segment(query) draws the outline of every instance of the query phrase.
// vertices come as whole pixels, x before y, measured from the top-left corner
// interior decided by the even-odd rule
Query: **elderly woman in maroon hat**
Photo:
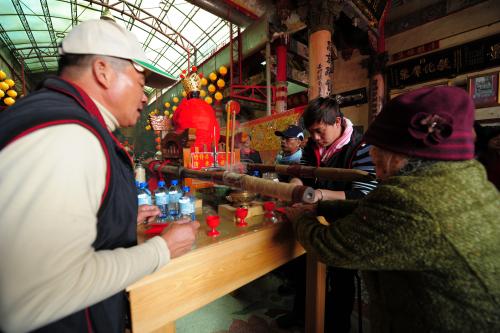
[[[473,102],[464,90],[453,87],[436,87],[420,89],[401,95],[387,103],[365,134],[366,142],[373,145],[371,153],[380,183],[368,196],[358,201],[321,201],[317,207],[302,206],[288,209],[286,214],[292,222],[298,239],[308,251],[315,253],[325,263],[339,267],[363,270],[370,297],[370,319],[373,332],[500,332],[500,194],[487,179],[485,170],[474,158],[474,140],[472,131],[474,116]],[[324,216],[331,225],[325,226],[317,222],[317,216]]]

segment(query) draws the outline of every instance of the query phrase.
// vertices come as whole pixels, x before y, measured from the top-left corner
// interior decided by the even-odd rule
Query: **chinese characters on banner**
[[[388,67],[389,73],[389,86],[391,89],[396,88],[400,88],[424,82],[446,78],[451,78],[460,74],[477,71],[497,66],[500,66],[500,34],[499,34],[454,47],[431,53],[392,65]]]

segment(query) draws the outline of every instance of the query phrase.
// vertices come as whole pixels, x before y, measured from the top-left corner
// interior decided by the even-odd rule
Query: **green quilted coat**
[[[307,250],[316,253],[325,263],[335,266],[362,270],[370,294],[370,320],[372,324],[372,332],[500,332],[500,195],[494,186],[487,181],[483,167],[476,161],[439,162],[422,167],[415,171],[392,177],[382,183],[366,197],[359,201],[338,201],[322,202],[318,208],[318,215],[323,215],[330,223],[330,227],[317,223],[315,213],[301,213],[293,222],[297,238]]]

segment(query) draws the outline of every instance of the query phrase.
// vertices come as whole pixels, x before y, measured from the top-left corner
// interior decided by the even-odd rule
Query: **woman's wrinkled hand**
[[[157,216],[161,214],[161,213],[160,209],[156,206],[152,205],[141,205],[140,207],[139,205],[137,220],[137,224],[144,224],[151,223],[155,222]]]

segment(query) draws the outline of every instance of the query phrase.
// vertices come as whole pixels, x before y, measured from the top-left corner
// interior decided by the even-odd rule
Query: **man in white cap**
[[[147,100],[143,89],[145,85],[160,88],[174,83],[172,77],[149,64],[135,36],[114,22],[106,20],[92,20],[75,27],[62,42],[60,49],[59,77],[46,79],[41,88],[22,99],[0,115],[0,267],[0,332],[22,332],[34,330],[41,332],[124,332],[126,319],[126,298],[123,290],[128,285],[166,265],[170,260],[191,250],[199,224],[176,224],[160,236],[154,237],[140,245],[136,245],[136,223],[153,218],[159,212],[155,206],[142,206],[138,209],[131,159],[113,135],[115,128],[135,125]]]

